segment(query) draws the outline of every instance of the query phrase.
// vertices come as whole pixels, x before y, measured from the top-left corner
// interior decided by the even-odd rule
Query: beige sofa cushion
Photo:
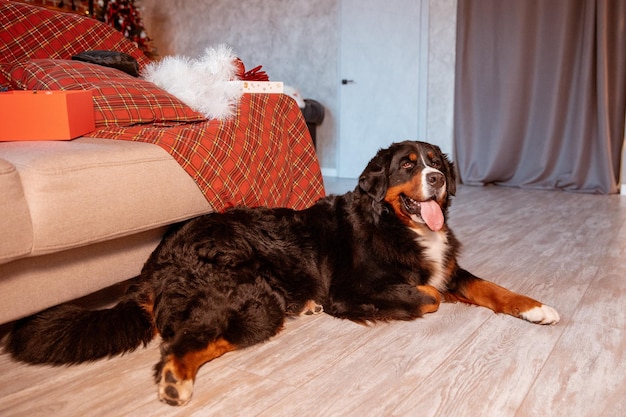
[[[8,205],[15,204],[11,216],[2,222],[21,222],[12,228],[14,235],[24,240],[31,232],[25,219],[29,211],[32,224],[32,244],[28,255],[40,255],[116,238],[151,229],[212,211],[211,207],[193,180],[165,150],[153,144],[92,138],[81,138],[71,141],[10,142],[0,144],[0,157],[14,166],[19,174],[28,211],[19,197],[16,184],[12,185],[17,196]],[[12,242],[10,248],[2,248],[0,263],[25,255],[24,243]]]
[[[31,219],[27,203],[23,191],[19,174],[15,166],[8,161],[0,158],[0,229],[2,236],[0,239],[0,264],[5,259],[10,259],[26,255],[30,253],[33,241]]]
[[[68,302],[139,275],[143,265],[160,241],[167,228],[166,226],[116,239],[39,256],[18,259],[0,265],[0,324],[9,322],[64,302]]]

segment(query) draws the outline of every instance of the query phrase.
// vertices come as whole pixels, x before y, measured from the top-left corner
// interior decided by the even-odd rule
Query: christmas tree
[[[148,57],[153,58],[156,54],[155,48],[153,47],[144,27],[139,11],[135,5],[135,0],[98,0],[96,15],[97,19],[104,22],[118,30],[127,38],[137,45]]]

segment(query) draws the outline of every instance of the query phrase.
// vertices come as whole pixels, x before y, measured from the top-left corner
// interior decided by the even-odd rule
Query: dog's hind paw
[[[559,323],[560,317],[557,311],[553,308],[546,305],[541,305],[541,306],[533,308],[524,312],[520,313],[520,317],[523,319],[533,323],[546,325],[550,324],[554,324]]]
[[[181,406],[187,404],[191,398],[193,391],[193,380],[181,380],[177,377],[172,368],[171,370],[168,363],[163,367],[158,384],[158,394],[159,400],[173,406]]]
[[[319,304],[313,300],[308,300],[310,301],[307,301],[300,315],[315,315],[320,314],[324,312],[323,306]]]

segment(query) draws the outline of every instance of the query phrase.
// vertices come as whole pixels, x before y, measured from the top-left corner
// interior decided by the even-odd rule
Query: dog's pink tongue
[[[421,209],[421,215],[422,219],[426,222],[427,226],[433,231],[439,231],[443,227],[444,221],[444,217],[441,209],[437,202],[433,200],[428,201],[420,203]]]

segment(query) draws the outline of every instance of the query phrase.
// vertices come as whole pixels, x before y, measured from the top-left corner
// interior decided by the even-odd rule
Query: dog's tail
[[[5,349],[17,360],[35,364],[68,365],[91,361],[132,351],[142,344],[145,346],[156,334],[156,330],[151,312],[152,303],[148,296],[136,292],[128,295],[112,308],[94,311],[71,305],[63,305],[51,308],[35,315],[17,321],[7,339]]]

